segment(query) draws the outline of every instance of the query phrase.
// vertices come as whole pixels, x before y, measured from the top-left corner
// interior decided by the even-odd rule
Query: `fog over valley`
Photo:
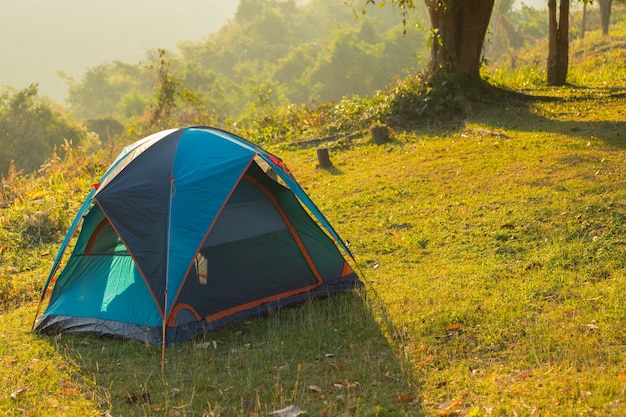
[[[21,0],[17,1],[0,0],[0,7],[3,12],[0,23],[0,86],[11,86],[19,89],[38,82],[40,94],[62,101],[66,98],[66,82],[56,74],[61,71],[78,80],[87,68],[117,60],[130,63],[136,63],[146,58],[148,51],[157,48],[175,50],[177,43],[184,40],[199,40],[216,31],[234,15],[238,5],[239,0],[110,0],[105,1],[85,0]]]

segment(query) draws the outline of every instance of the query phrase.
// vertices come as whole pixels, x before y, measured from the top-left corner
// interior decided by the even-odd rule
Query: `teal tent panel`
[[[320,228],[303,208],[292,192],[285,190],[278,194],[278,199],[281,206],[288,214],[292,223],[296,229],[314,263],[316,268],[326,283],[341,278],[345,260],[330,237]]]
[[[119,237],[105,217],[98,205],[94,205],[84,219],[82,229],[74,248],[72,256],[79,255],[84,255],[88,250],[90,255],[128,255],[128,251]]]
[[[158,326],[163,322],[157,307],[144,281],[130,256],[75,256],[70,258],[67,265],[59,277],[46,312],[45,316],[68,316],[85,317],[125,322],[148,326]]]
[[[73,256],[80,254],[84,254],[90,239],[98,227],[101,222],[105,220],[105,217],[100,209],[98,205],[94,205],[84,218],[81,231],[76,242],[72,255]]]
[[[229,141],[215,140],[212,133],[205,130],[191,128],[186,130],[179,142],[173,166],[173,185],[169,242],[170,247],[168,273],[168,304],[166,310],[169,313],[185,277],[200,247],[216,217],[221,210],[254,157],[254,153]]]

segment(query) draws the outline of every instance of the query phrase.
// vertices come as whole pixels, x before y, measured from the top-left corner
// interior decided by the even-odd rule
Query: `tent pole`
[[[168,299],[169,277],[170,257],[171,235],[172,209],[172,203],[175,192],[173,171],[170,171],[170,186],[168,210],[168,215],[166,243],[166,264],[165,279],[164,302],[163,313],[162,336],[162,347],[161,370],[163,373],[165,365],[165,363],[166,330],[168,318]]]
[[[162,345],[161,366],[161,370],[162,374],[164,372],[165,362],[165,348],[166,342],[165,344],[166,330],[166,321],[167,320],[163,319],[162,332]]]

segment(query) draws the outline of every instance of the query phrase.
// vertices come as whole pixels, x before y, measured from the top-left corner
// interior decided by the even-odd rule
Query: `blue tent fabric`
[[[199,126],[157,132],[124,148],[82,205],[55,259],[42,294],[42,300],[57,271],[70,240],[82,222],[82,227],[70,258],[58,277],[48,305],[35,330],[39,332],[87,332],[159,343],[179,342],[235,320],[262,314],[269,310],[360,286],[360,281],[339,250],[351,259],[351,254],[337,233],[299,185],[283,161],[252,143],[223,130]]]

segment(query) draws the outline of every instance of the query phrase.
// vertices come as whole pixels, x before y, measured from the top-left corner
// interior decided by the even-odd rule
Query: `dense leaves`
[[[5,93],[0,96],[0,175],[6,175],[13,160],[15,164],[15,168],[19,170],[32,171],[38,168],[46,159],[50,157],[55,149],[67,141],[79,144],[87,134],[79,125],[71,122],[62,114],[60,110],[49,104],[38,102],[37,97],[38,87],[34,84],[13,94]]]
[[[341,2],[316,0],[301,4],[291,0],[241,0],[236,16],[218,32],[200,41],[188,41],[180,43],[178,54],[168,50],[166,58],[171,66],[168,73],[173,83],[198,97],[195,103],[182,103],[178,113],[204,112],[208,118],[241,123],[259,115],[258,106],[259,87],[271,92],[267,99],[274,105],[296,105],[337,101],[349,95],[371,96],[395,79],[422,65],[419,57],[424,48],[426,34],[419,28],[420,13],[416,13],[413,24],[403,26],[395,10],[390,7],[375,10],[357,19],[355,11]],[[115,62],[90,68],[80,80],[68,78],[70,106],[80,119],[91,119],[104,116],[150,118],[146,113],[155,106],[154,89],[163,89],[162,77],[152,75],[161,67],[162,51],[151,51],[146,62],[133,65]]]

